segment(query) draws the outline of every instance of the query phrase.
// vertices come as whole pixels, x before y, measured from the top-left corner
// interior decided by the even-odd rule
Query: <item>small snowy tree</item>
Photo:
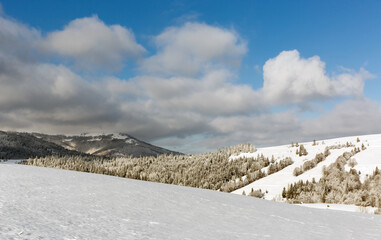
[[[351,158],[348,162],[348,165],[352,168],[356,166],[357,164],[357,162],[355,158]]]

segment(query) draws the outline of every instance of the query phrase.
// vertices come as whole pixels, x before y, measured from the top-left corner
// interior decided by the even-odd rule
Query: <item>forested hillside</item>
[[[34,133],[32,134],[47,141],[52,142],[65,148],[71,150],[73,150],[88,154],[99,156],[116,157],[127,157],[131,156],[135,157],[152,156],[156,156],[164,154],[172,154],[177,155],[181,153],[162,148],[137,139],[127,134],[123,133],[97,134],[86,134],[68,136],[62,135],[51,135]]]
[[[41,157],[55,155],[63,156],[64,155],[70,155],[74,156],[83,154],[76,151],[65,149],[65,148],[54,143],[43,140],[36,137],[30,134],[26,133],[12,132],[8,132],[0,131],[0,159],[26,159],[30,157]]]

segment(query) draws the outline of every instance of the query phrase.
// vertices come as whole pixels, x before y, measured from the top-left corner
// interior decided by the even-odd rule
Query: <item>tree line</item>
[[[103,174],[135,179],[149,181],[193,187],[230,192],[249,184],[256,180],[280,170],[292,163],[291,157],[270,163],[268,158],[258,154],[256,157],[248,158],[240,158],[229,161],[229,157],[233,154],[248,151],[254,152],[255,148],[250,144],[242,144],[237,146],[221,149],[215,152],[193,155],[160,155],[156,157],[130,157],[110,158],[74,156],[52,156],[37,158],[31,158],[24,164],[39,166]],[[266,173],[266,167],[269,167]]]

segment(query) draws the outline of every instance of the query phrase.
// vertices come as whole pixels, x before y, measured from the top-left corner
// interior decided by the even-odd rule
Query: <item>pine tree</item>
[[[366,148],[363,143],[361,146],[361,150],[365,150]]]

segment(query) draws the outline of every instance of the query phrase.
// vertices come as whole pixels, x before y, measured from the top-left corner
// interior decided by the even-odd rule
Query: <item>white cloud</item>
[[[348,72],[333,76],[328,76],[325,70],[325,64],[317,55],[306,59],[302,58],[297,50],[291,51],[283,51],[276,57],[267,61],[263,68],[264,85],[262,91],[264,97],[267,102],[275,104],[286,104],[301,103],[305,101],[336,97],[351,96],[362,96],[363,92],[364,80],[372,77],[366,70],[362,69],[358,72]]]
[[[174,113],[182,112],[203,117],[205,122],[211,116],[220,114],[225,115],[241,113],[248,111],[255,111],[259,108],[258,95],[250,86],[233,83],[236,77],[232,69],[240,65],[241,58],[247,51],[245,42],[234,31],[205,24],[188,22],[181,26],[168,28],[154,38],[158,50],[156,54],[144,60],[141,69],[143,74],[129,81],[136,86],[131,88],[140,94],[140,100],[144,99],[154,108],[161,112]]]
[[[156,106],[167,111],[187,111],[210,116],[215,115],[236,114],[260,110],[259,94],[253,90],[250,86],[235,84],[230,79],[235,77],[229,71],[221,70],[216,70],[209,72],[200,78],[180,77],[164,78],[144,76],[134,79],[135,85],[134,89],[140,89],[140,93],[153,101]]]
[[[1,72],[0,77],[0,112],[18,112],[22,118],[26,118],[22,114],[28,113],[30,123],[37,121],[41,123],[42,119],[50,119],[51,123],[59,124],[59,122],[67,121],[68,124],[78,122],[78,118],[84,121],[93,121],[92,118],[99,117],[100,123],[106,118],[108,118],[107,114],[117,116],[117,106],[114,106],[109,103],[107,94],[97,86],[89,83],[66,67],[62,65],[57,65],[46,63],[30,63],[17,60],[9,61],[9,57],[0,55],[0,63],[1,67],[7,69],[7,72]]]
[[[123,66],[123,62],[127,59],[134,59],[140,57],[146,50],[136,42],[134,35],[131,30],[119,25],[107,25],[96,16],[76,19],[72,21],[62,30],[49,33],[42,45],[43,48],[49,51],[55,52],[63,56],[73,58],[76,62],[78,66],[87,68],[96,67],[115,69],[119,69]]]
[[[41,36],[40,32],[33,28],[27,26],[7,17],[0,14],[0,54],[4,55],[8,54],[10,58],[18,58],[24,61],[29,61],[33,60],[34,56],[34,46],[41,40]]]
[[[49,132],[62,130],[62,132],[84,128],[84,123],[88,122],[87,126],[93,127],[116,121],[120,117],[119,106],[112,103],[110,98],[104,90],[95,84],[91,84],[67,67],[63,65],[40,62],[38,47],[42,40],[40,32],[6,17],[0,17],[0,121],[4,129],[28,130],[43,131]]]
[[[192,76],[211,67],[223,65],[236,67],[240,65],[242,55],[247,52],[246,44],[234,31],[199,23],[187,23],[180,27],[172,27],[168,28],[162,33],[154,38],[154,40],[158,49],[158,53],[151,57],[145,60],[142,66],[142,70],[154,73],[158,73],[168,75],[179,75]]]
[[[215,117],[209,123],[213,130],[209,130],[210,134],[206,137],[193,142],[193,149],[202,149],[206,151],[210,151],[217,148],[246,142],[250,142],[258,146],[271,146],[283,144],[289,144],[296,141],[300,142],[338,137],[380,133],[381,127],[379,123],[381,118],[381,104],[377,102],[366,99],[359,99],[355,100],[347,100],[337,105],[332,109],[316,117],[312,118],[300,119],[300,113],[295,109],[291,109],[275,113],[263,113],[256,115],[247,116],[241,115],[221,117]],[[177,149],[184,151],[180,145]],[[192,147],[187,146],[187,148],[192,149]],[[180,139],[179,141],[188,142]]]
[[[381,104],[377,102],[367,99],[359,99],[355,100],[349,100],[337,105],[330,111],[314,119],[306,119],[302,124],[303,134],[306,136],[315,136],[321,138],[344,136],[360,134],[381,133],[381,125],[379,124],[381,119]]]

